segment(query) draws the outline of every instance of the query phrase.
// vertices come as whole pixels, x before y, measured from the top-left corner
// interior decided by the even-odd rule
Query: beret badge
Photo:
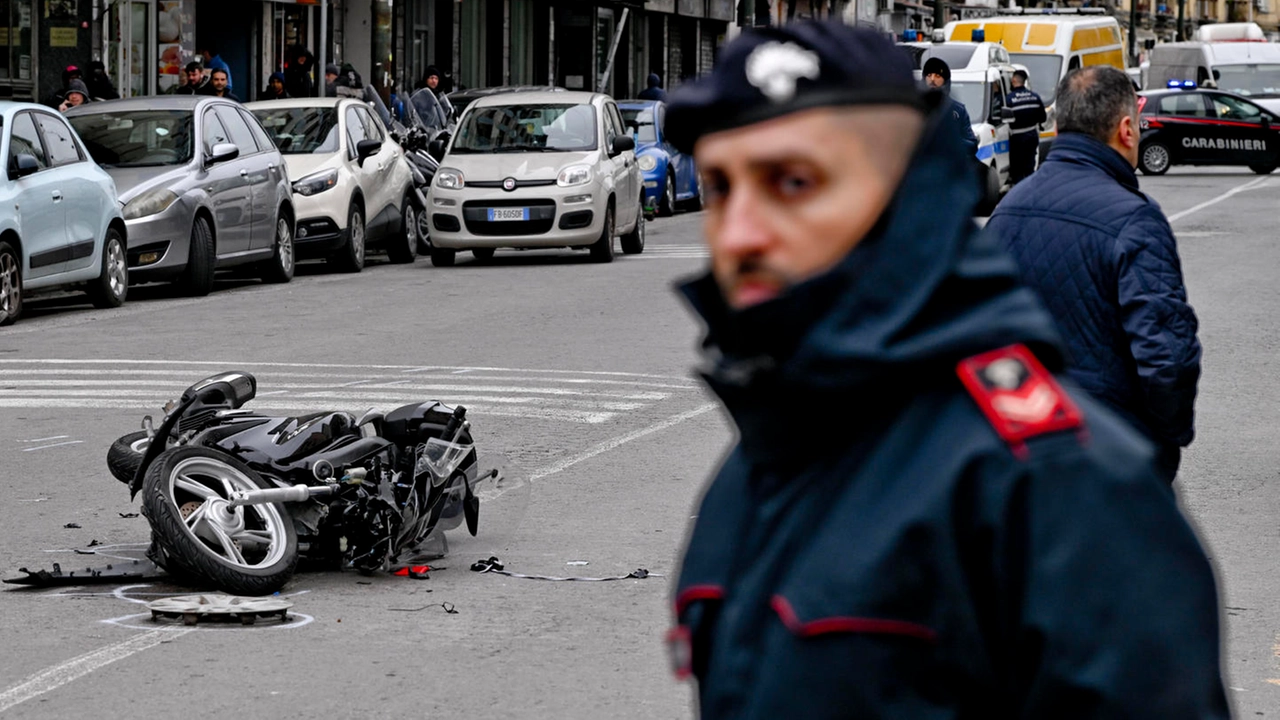
[[[746,79],[773,103],[783,103],[794,97],[798,80],[803,77],[812,80],[818,79],[820,68],[818,54],[791,42],[769,42],[757,46],[745,60]]]

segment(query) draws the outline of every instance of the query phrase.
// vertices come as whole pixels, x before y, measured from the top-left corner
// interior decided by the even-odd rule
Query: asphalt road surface
[[[698,214],[651,222],[646,253],[595,266],[582,253],[505,253],[484,267],[462,257],[455,268],[372,264],[360,275],[332,275],[304,266],[293,284],[275,287],[228,278],[206,299],[175,298],[161,288],[135,288],[123,309],[96,312],[62,297],[33,301],[21,323],[0,333],[0,576],[28,567],[101,565],[137,552],[149,537],[125,488],[107,474],[107,445],[198,378],[222,369],[247,369],[259,378],[257,407],[274,410],[363,409],[434,398],[471,407],[477,445],[521,467],[531,482],[482,506],[479,538],[451,533],[451,553],[429,580],[337,573],[298,575],[282,594],[294,603],[292,622],[251,627],[154,625],[140,603],[180,590],[162,582],[0,593],[0,713],[7,717],[133,716],[376,717],[559,718],[684,718],[692,716],[690,688],[672,680],[663,646],[672,573],[700,490],[732,440],[732,428],[691,374],[699,328],[672,291],[672,284],[705,266]],[[1280,342],[1277,233],[1280,181],[1238,171],[1177,171],[1141,182],[1173,219],[1205,349],[1196,442],[1185,455],[1178,492],[1210,549],[1222,582],[1229,692],[1239,718],[1280,714],[1279,524],[1280,384],[1274,376]],[[494,554],[516,573],[604,577],[646,568],[656,577],[602,582],[547,582],[468,572],[468,564]]]

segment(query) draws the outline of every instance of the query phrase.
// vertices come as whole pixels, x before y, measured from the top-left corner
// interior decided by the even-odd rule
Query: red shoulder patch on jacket
[[[1083,414],[1050,373],[1024,345],[1018,344],[966,358],[957,365],[957,374],[998,434],[1020,458],[1026,456],[1026,440],[1039,435],[1068,430],[1080,430],[1083,426]]]

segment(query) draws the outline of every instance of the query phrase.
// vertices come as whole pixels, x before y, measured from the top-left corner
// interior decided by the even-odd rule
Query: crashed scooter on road
[[[149,558],[174,576],[231,593],[256,596],[278,590],[292,575],[301,559],[370,573],[386,569],[436,533],[465,523],[473,536],[478,529],[479,483],[501,484],[500,471],[480,472],[465,409],[431,402],[403,406],[385,415],[371,411],[360,418],[340,410],[293,417],[271,417],[240,408],[256,396],[257,380],[247,372],[225,372],[199,381],[166,406],[165,419],[154,429],[148,416],[142,432],[123,436],[109,449],[108,464],[113,476],[129,485],[132,497],[142,493],[142,509],[153,530]]]

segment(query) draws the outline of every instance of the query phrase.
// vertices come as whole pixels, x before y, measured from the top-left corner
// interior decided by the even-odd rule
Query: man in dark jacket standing
[[[1136,173],[1140,132],[1135,94],[1127,75],[1102,65],[1077,71],[1062,80],[1056,96],[1059,135],[1039,172],[1010,192],[993,214],[988,225],[1015,257],[1023,280],[1040,294],[1064,337],[1070,361],[1069,375],[1081,386],[1148,436],[1156,444],[1159,471],[1164,480],[1173,482],[1180,460],[1180,449],[1193,441],[1193,407],[1200,370],[1201,347],[1197,339],[1197,320],[1187,298],[1173,232],[1159,206],[1139,190]]]
[[[1013,73],[1011,84],[1013,89],[1005,99],[1015,116],[1011,126],[1010,147],[1010,169],[1011,181],[1015,184],[1029,176],[1035,171],[1036,161],[1039,150],[1039,127],[1048,117],[1041,97],[1025,86],[1029,74],[1019,69]]]
[[[943,117],[948,120],[962,139],[966,151],[971,157],[975,157],[978,150],[978,141],[972,130],[971,118],[964,104],[951,98],[951,71],[946,62],[935,56],[925,62],[922,71],[922,76],[927,86],[942,91],[946,98]]]
[[[851,718],[1146,718],[1204,720],[1228,717],[1219,671],[1218,603],[1209,562],[1167,488],[1153,475],[1149,443],[1055,372],[1061,365],[1053,324],[1031,291],[1017,284],[1013,262],[970,219],[979,195],[957,137],[941,128],[940,95],[917,88],[909,61],[873,31],[811,22],[745,32],[726,47],[711,75],[673,91],[666,126],[675,147],[694,154],[703,178],[711,271],[682,289],[707,326],[706,378],[733,417],[741,437],[703,499],[685,554],[676,593],[677,628],[668,636],[678,675],[696,678],[701,716],[739,720]]]
[[[667,93],[661,86],[661,80],[658,74],[652,72],[647,79],[647,88],[639,93],[638,98],[644,100],[666,101],[667,97]]]

